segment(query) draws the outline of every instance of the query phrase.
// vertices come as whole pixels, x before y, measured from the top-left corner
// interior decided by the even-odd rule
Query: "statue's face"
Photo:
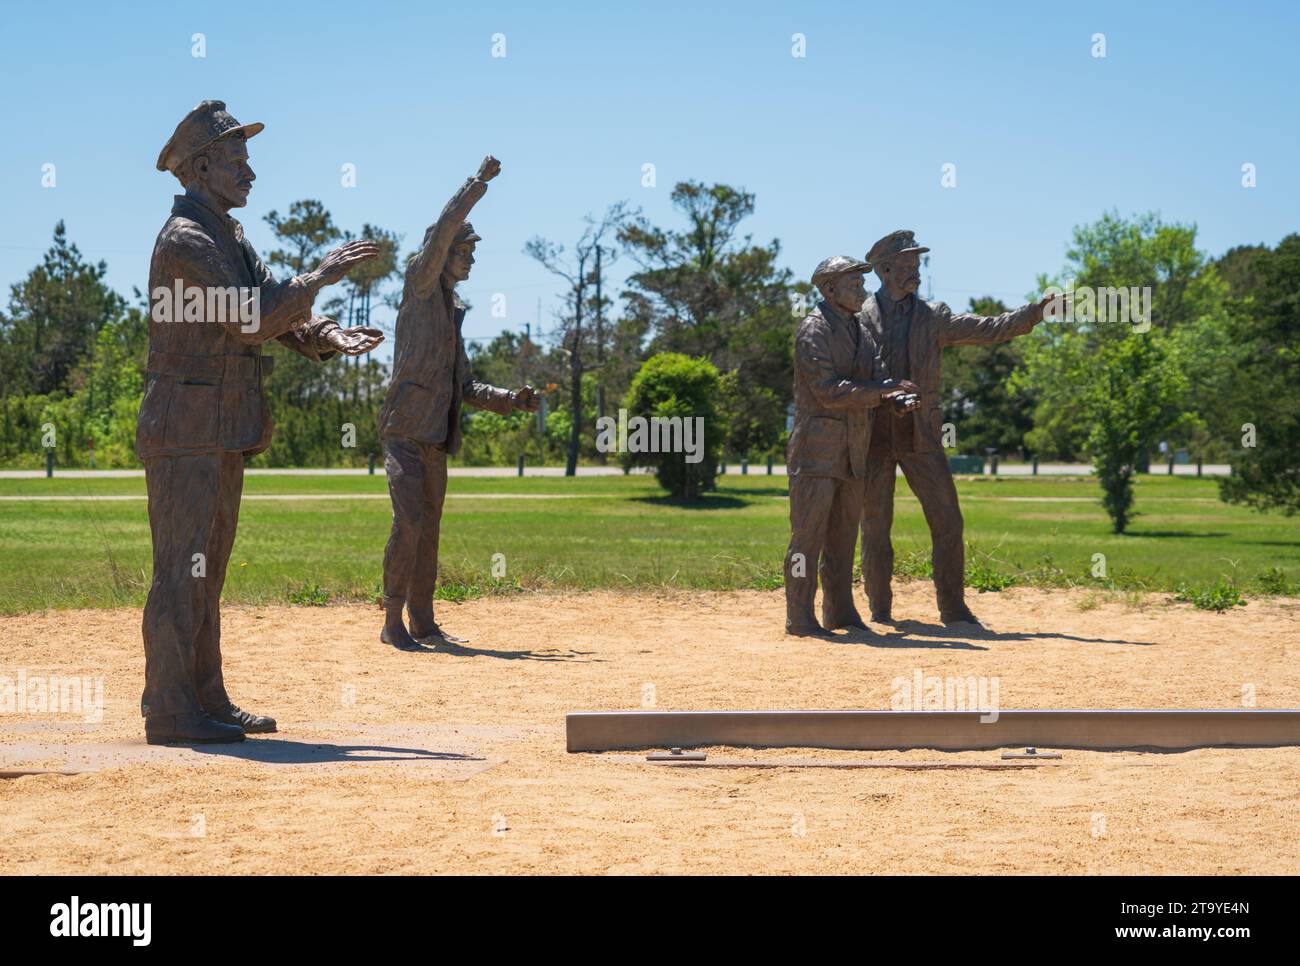
[[[916,292],[920,285],[920,252],[906,252],[892,257],[878,264],[875,270],[886,290],[892,297],[899,298]]]
[[[443,273],[452,281],[457,283],[465,281],[469,277],[474,260],[475,241],[463,241],[453,245]]]
[[[214,200],[228,208],[244,207],[256,176],[250,166],[246,141],[242,138],[229,138],[218,143],[206,151],[198,160],[196,171],[198,178],[207,192]]]
[[[848,312],[856,312],[860,310],[866,296],[864,278],[861,273],[846,273],[835,277],[829,284],[827,296],[837,307]]]

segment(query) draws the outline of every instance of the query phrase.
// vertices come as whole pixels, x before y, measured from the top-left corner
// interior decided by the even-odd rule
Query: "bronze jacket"
[[[261,382],[273,359],[261,355],[260,344],[273,339],[316,361],[335,355],[318,340],[335,322],[310,315],[315,293],[299,278],[277,283],[245,237],[240,223],[187,195],[176,196],[172,212],[156,240],[150,267],[150,345],[144,393],[137,422],[136,447],[140,459],[214,452],[259,453],[270,444],[272,425]],[[244,322],[221,292],[239,293],[240,301],[255,289],[260,303],[256,323]],[[198,291],[199,299],[185,299],[185,293]]]
[[[461,331],[466,309],[457,296],[442,285],[441,275],[457,230],[475,203],[486,192],[486,184],[471,177],[446,205],[437,222],[427,231],[422,249],[408,261],[402,299],[396,322],[393,370],[390,387],[379,417],[380,437],[396,436],[444,446],[449,454],[456,454],[461,444],[460,412],[463,401],[504,415],[513,409],[513,392],[476,381],[470,371]]]
[[[871,426],[868,412],[880,404],[884,377],[878,346],[870,331],[854,316],[845,316],[824,300],[800,325],[795,341],[794,422],[787,449],[787,474],[843,479],[864,477]]]
[[[1035,303],[991,318],[968,313],[956,314],[943,302],[928,303],[915,296],[907,343],[910,377],[921,391],[921,406],[912,415],[914,452],[942,451],[941,362],[942,348],[952,345],[1001,343],[1029,332],[1043,316]],[[862,323],[872,334],[877,344],[883,344],[882,309],[877,300],[880,293],[868,294],[861,313]]]

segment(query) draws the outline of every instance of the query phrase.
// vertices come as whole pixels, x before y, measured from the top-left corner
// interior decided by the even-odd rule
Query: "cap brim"
[[[850,274],[857,274],[864,275],[869,273],[873,268],[870,263],[859,263],[863,267],[848,268],[832,272],[820,274],[813,277],[811,281],[814,286],[820,288],[821,283],[841,275]]]
[[[223,132],[215,138],[201,145],[181,160],[185,160],[197,154],[217,141],[238,133],[242,133],[245,140],[252,138],[266,128],[263,122],[254,122],[249,124],[239,125]],[[165,163],[169,151],[173,148],[174,134],[161,151],[156,163],[157,170],[165,172],[171,170]]]

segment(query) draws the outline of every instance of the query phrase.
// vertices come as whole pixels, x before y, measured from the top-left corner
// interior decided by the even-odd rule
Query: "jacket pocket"
[[[178,381],[173,384],[170,403],[167,410],[163,440],[164,446],[170,449],[217,449],[220,420],[221,385],[186,381]]]

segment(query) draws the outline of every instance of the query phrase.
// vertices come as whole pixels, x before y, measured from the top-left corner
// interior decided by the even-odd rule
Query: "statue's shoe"
[[[977,629],[984,629],[985,626],[971,611],[968,610],[948,615],[941,615],[941,622],[947,627],[958,625],[970,625]]]
[[[818,624],[797,624],[787,623],[785,629],[785,633],[790,636],[809,637],[828,637],[830,633]]]
[[[419,630],[412,626],[411,635],[418,644],[429,646],[435,646],[441,643],[460,645],[468,644],[469,640],[448,634],[435,623],[430,630]]]
[[[207,711],[208,715],[215,720],[224,724],[238,725],[247,734],[256,734],[273,733],[277,731],[277,724],[274,718],[263,716],[244,711],[230,702],[225,709]]]
[[[423,652],[425,649],[408,634],[403,631],[403,634],[399,636],[392,636],[386,629],[381,632],[380,639],[382,643],[389,645],[399,650],[410,652]]]
[[[870,630],[857,613],[853,613],[839,618],[831,618],[824,614],[821,622],[824,629],[829,631],[839,629]]]
[[[146,740],[148,744],[162,745],[167,744],[187,744],[232,743],[244,740],[245,732],[241,726],[219,721],[204,713],[187,713],[174,715],[154,715],[146,717],[145,724]]]

